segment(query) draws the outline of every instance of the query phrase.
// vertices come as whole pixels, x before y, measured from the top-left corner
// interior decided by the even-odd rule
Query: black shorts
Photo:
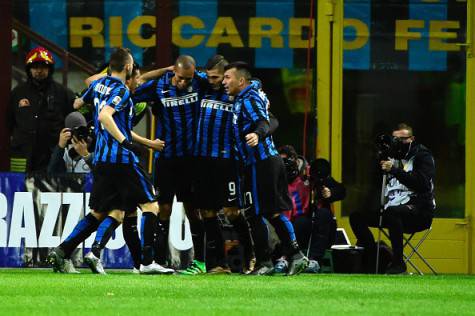
[[[243,173],[240,178],[240,186],[241,190],[240,199],[241,205],[247,214],[264,215],[273,214],[292,209],[292,202],[289,195],[285,167],[280,156],[272,156],[267,159],[260,161],[245,167]]]
[[[219,210],[224,207],[228,207],[237,206],[237,195],[236,178],[237,174],[235,166],[235,161],[231,159],[224,159],[197,157],[194,162],[193,191],[193,205],[195,208],[209,210]]]
[[[89,207],[98,212],[108,212],[112,210],[120,210],[128,212],[132,212],[136,210],[137,206],[141,204],[156,201],[156,194],[152,182],[148,176],[139,165],[123,164],[105,164],[99,163],[93,169],[93,183],[89,203]]]
[[[158,202],[161,204],[171,204],[173,201],[175,194],[179,202],[192,202],[192,191],[191,191],[193,172],[193,161],[191,157],[168,158],[159,157],[155,162],[154,183],[158,190]]]

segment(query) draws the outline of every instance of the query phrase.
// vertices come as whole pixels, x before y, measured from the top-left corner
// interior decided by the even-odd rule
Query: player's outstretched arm
[[[91,76],[86,79],[85,78],[85,83],[88,88],[92,82],[101,78],[105,77],[108,74],[106,73],[99,73]]]
[[[139,135],[134,132],[131,133],[132,137],[132,140],[145,146],[153,149],[159,151],[163,150],[164,146],[165,146],[165,142],[159,139],[151,140],[147,138],[143,137]]]

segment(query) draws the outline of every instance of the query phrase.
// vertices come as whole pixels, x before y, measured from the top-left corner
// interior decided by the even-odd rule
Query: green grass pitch
[[[0,269],[0,315],[128,315],[227,315],[432,315],[475,315],[475,278],[471,276],[448,275],[440,276],[418,276],[414,275],[396,276],[344,275],[339,274],[301,275],[294,277],[275,276],[269,277],[244,276],[236,275],[228,276],[208,275],[191,277],[178,275],[166,276],[156,276],[135,275],[125,271],[111,271],[105,276],[94,275],[83,269],[79,275],[55,274],[49,270],[31,269]]]

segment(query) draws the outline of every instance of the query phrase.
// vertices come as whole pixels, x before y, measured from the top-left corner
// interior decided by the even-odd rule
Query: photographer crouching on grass
[[[388,180],[385,187],[385,202],[382,214],[382,227],[387,228],[393,249],[393,258],[386,270],[386,274],[396,274],[405,273],[407,269],[403,256],[403,233],[411,233],[424,230],[430,227],[433,219],[435,206],[434,193],[434,186],[435,166],[434,159],[430,151],[423,145],[416,143],[412,128],[408,124],[400,123],[392,133],[392,137],[387,136],[379,138],[378,146],[381,154],[379,163],[382,171],[388,174]],[[359,245],[365,247],[365,255],[367,262],[376,262],[376,246],[375,240],[368,227],[378,227],[379,219],[379,212],[357,212],[350,215],[350,223]]]

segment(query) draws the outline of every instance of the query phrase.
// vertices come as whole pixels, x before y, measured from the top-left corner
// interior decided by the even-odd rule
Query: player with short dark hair
[[[140,205],[143,212],[142,223],[143,230],[142,239],[142,264],[140,268],[140,273],[172,273],[173,270],[164,268],[153,262],[153,252],[154,228],[158,211],[158,207],[153,186],[146,174],[139,166],[138,159],[133,150],[132,140],[148,144],[144,138],[132,133],[132,121],[134,116],[133,105],[128,88],[124,84],[125,80],[132,74],[133,64],[133,58],[127,49],[119,48],[111,55],[110,62],[111,75],[93,82],[83,96],[81,102],[95,104],[94,119],[96,138],[96,145],[94,159],[94,181],[89,204],[91,211],[85,218],[78,223],[68,238],[50,254],[49,259],[55,270],[62,271],[64,260],[73,250],[93,232],[97,229],[97,233],[90,253],[85,256],[85,261],[94,273],[105,274],[100,258],[101,251],[110,239],[113,233],[122,221],[125,212],[132,212],[136,210],[136,206]]]
[[[128,212],[123,221],[122,227],[124,238],[133,260],[134,267],[133,272],[138,273],[142,262],[141,245],[137,224],[137,211],[133,212]],[[129,90],[133,93],[140,83],[141,79],[140,65],[134,62],[132,73],[130,77],[126,79],[125,83]],[[134,114],[133,125],[136,126],[146,113],[147,103],[143,102],[134,104]],[[89,87],[93,82],[102,78],[110,74],[109,63],[99,68],[103,70],[85,79],[85,84]],[[81,113],[86,113],[90,115],[94,112],[93,106],[84,107],[85,104],[82,98],[78,98],[74,104],[76,108],[80,109]],[[156,139],[150,147],[158,151],[162,150],[164,145],[163,141]],[[164,73],[166,70],[159,70]],[[140,153],[144,152],[140,149]]]
[[[287,187],[285,168],[269,133],[270,126],[266,99],[259,90],[253,88],[250,82],[251,72],[248,65],[242,61],[226,65],[223,83],[227,93],[235,98],[233,110],[233,130],[236,147],[236,152],[242,168],[241,178],[244,195],[243,200],[247,219],[251,228],[254,240],[257,263],[257,267],[253,274],[266,275],[273,273],[273,265],[271,261],[266,228],[262,218],[265,217],[275,229],[278,236],[285,248],[286,253],[292,260],[288,275],[297,274],[304,270],[308,264],[308,260],[300,250],[296,240],[292,225],[282,213],[292,207]]]
[[[246,264],[248,267],[253,257],[252,243],[247,223],[237,208],[236,170],[232,145],[232,116],[233,100],[226,93],[222,84],[224,68],[229,62],[221,55],[215,55],[208,60],[205,67],[208,83],[200,103],[200,113],[194,153],[196,157],[193,190],[193,206],[200,210],[206,233],[206,241],[209,246],[215,249],[216,264],[208,273],[231,273],[225,258],[221,226],[217,217],[218,211],[223,208],[226,216],[233,225],[239,236],[240,242],[244,247]],[[193,275],[200,273],[195,264],[190,266],[184,273]]]

